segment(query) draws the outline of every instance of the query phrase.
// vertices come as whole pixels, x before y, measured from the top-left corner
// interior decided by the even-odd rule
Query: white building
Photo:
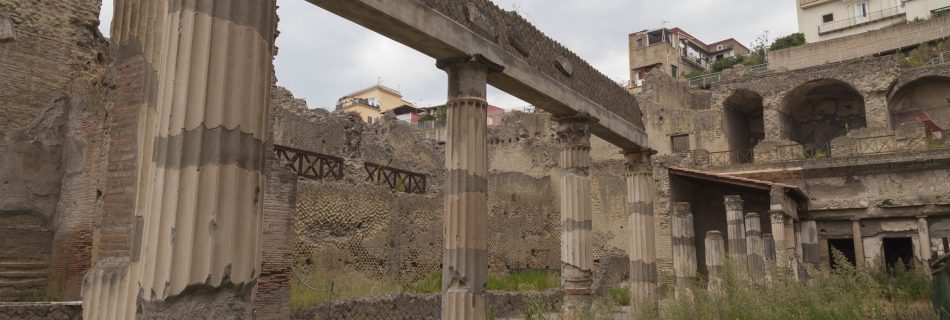
[[[796,0],[798,4],[798,15],[799,31],[805,34],[807,42],[817,42],[862,33],[866,31],[878,29],[892,25],[917,20],[928,19],[935,13],[946,12],[950,13],[950,0]]]

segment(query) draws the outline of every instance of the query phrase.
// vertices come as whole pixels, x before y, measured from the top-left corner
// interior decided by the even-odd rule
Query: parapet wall
[[[794,70],[824,64],[848,60],[880,54],[915,46],[921,43],[933,41],[950,37],[950,16],[942,16],[923,21],[906,23],[854,35],[768,52],[769,70]]]

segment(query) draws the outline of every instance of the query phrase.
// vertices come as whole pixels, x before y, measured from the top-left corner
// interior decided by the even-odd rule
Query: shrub
[[[802,45],[806,43],[806,39],[804,33],[794,33],[789,35],[777,38],[769,47],[770,50],[778,50],[797,46]]]

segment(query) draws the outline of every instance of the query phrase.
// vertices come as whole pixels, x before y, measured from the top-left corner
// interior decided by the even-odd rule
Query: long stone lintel
[[[469,54],[478,54],[503,67],[504,71],[487,75],[489,84],[556,115],[567,115],[585,112],[599,121],[590,125],[592,133],[623,149],[633,150],[648,146],[647,136],[644,129],[601,106],[541,71],[470,29],[428,7],[418,0],[306,0],[333,13],[415,49],[438,60]]]

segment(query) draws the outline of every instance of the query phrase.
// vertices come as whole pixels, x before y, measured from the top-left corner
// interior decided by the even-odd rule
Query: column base
[[[450,290],[443,293],[442,300],[442,319],[486,319],[487,315],[486,308],[486,302],[484,294],[478,295],[470,291],[456,290]]]

